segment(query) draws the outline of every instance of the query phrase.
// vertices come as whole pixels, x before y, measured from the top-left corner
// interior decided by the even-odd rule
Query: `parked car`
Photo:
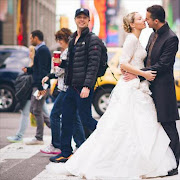
[[[117,81],[119,78],[121,74],[119,67],[119,61],[121,54],[122,49],[120,48],[108,48],[108,53],[109,63],[110,68],[108,68],[104,76],[98,79],[96,83],[94,91],[94,95],[93,104],[96,111],[100,116],[104,113],[109,103],[109,97],[111,93],[112,90],[117,83]],[[174,67],[175,85],[177,99],[178,107],[180,107],[180,52],[178,52],[176,56],[176,59]],[[115,77],[114,78],[111,72],[112,71],[113,72]]]
[[[27,47],[21,46],[0,46],[0,112],[2,112],[13,111],[16,103],[15,96],[15,91],[14,84],[15,80],[20,73],[22,73],[22,67],[28,66],[30,62],[29,54],[29,50]]]

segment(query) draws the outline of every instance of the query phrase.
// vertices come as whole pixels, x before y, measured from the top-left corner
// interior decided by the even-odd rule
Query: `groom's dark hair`
[[[151,13],[151,17],[153,20],[157,19],[161,22],[164,23],[165,21],[165,11],[163,7],[159,5],[154,5],[152,6],[147,8],[147,12]]]

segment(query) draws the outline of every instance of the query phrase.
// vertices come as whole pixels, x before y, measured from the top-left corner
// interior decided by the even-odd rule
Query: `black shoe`
[[[167,176],[173,176],[178,174],[178,168],[174,169],[170,171],[169,171]]]
[[[69,158],[73,155],[71,154],[70,156],[66,157],[65,157],[61,155],[59,158],[55,159],[56,164],[57,163],[61,163],[59,162],[64,163],[69,159],[71,159]]]
[[[50,161],[52,162],[56,162],[56,159],[62,156],[61,153],[57,155],[49,158]]]

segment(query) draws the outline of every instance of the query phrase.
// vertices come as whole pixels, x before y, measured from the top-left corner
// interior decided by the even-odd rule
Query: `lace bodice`
[[[125,42],[124,42],[122,55],[120,59],[120,64],[128,62],[130,62],[130,64],[139,69],[140,69],[144,67],[144,58],[146,57],[147,53],[143,47],[142,46],[139,40],[134,34],[130,33],[126,38]]]
[[[134,34],[130,33],[126,38],[125,42],[124,43],[123,48],[122,55],[120,59],[120,64],[125,63],[129,63],[136,68],[141,69],[144,67],[144,60],[147,55],[147,53],[145,49],[142,46],[139,40]],[[132,80],[129,82],[124,82],[123,77],[122,75],[118,84],[117,88],[118,88],[122,86],[121,81],[123,81],[123,86],[126,86],[135,88],[139,89],[143,92],[148,94],[152,94],[151,93],[149,89],[149,83],[148,81],[144,81],[140,82],[139,78]]]

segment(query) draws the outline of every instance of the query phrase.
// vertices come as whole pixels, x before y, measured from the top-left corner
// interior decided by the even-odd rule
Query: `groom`
[[[150,28],[153,28],[154,32],[150,36],[146,49],[148,54],[145,60],[145,68],[142,70],[148,70],[157,71],[157,75],[155,81],[151,82],[150,89],[152,92],[152,97],[154,101],[156,107],[158,119],[170,139],[170,146],[175,156],[177,164],[176,168],[168,172],[168,176],[170,176],[178,174],[178,169],[180,154],[180,145],[178,132],[176,126],[176,120],[179,120],[179,116],[178,111],[175,91],[173,71],[173,64],[174,66],[176,52],[178,51],[178,39],[174,32],[170,29],[168,25],[165,21],[165,12],[162,6],[158,5],[153,5],[147,9],[146,20]],[[124,79],[128,81],[135,78],[135,76],[127,72]],[[145,80],[141,77],[140,78],[141,80]]]

